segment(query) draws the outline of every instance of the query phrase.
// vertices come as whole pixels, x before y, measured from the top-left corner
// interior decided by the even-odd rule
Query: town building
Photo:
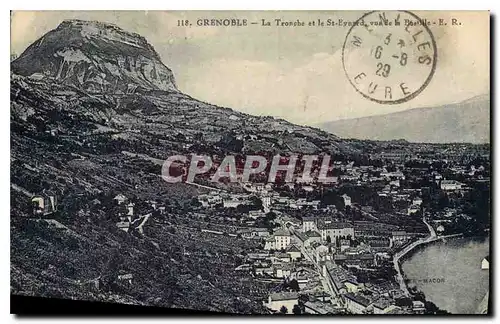
[[[317,231],[316,222],[317,219],[314,217],[303,217],[302,224],[302,231],[304,232],[313,231]]]
[[[442,180],[440,186],[441,189],[445,191],[450,191],[459,190],[463,189],[464,184],[459,182],[455,180]]]
[[[304,234],[307,236],[307,246],[310,246],[312,243],[317,242],[321,242],[321,234],[320,234],[316,231],[309,231]]]
[[[357,293],[359,290],[363,288],[363,284],[358,282],[354,277],[349,277],[343,282],[347,292],[353,293]]]
[[[342,195],[342,197],[344,202],[344,206],[351,206],[351,197],[346,194]]]
[[[286,253],[290,256],[291,261],[296,261],[301,258],[302,254],[299,248],[294,244],[292,244],[286,249]]]
[[[329,248],[326,246],[319,243],[314,243],[313,247],[314,255],[316,262],[326,261],[327,260],[331,260],[331,255],[329,255]]]
[[[424,314],[425,310],[425,306],[423,302],[421,301],[413,301],[412,303],[412,307],[413,311],[417,314]]]
[[[118,205],[120,205],[128,200],[128,199],[125,195],[121,194],[116,195],[113,199]]]
[[[33,216],[46,216],[51,214],[57,211],[57,198],[55,194],[49,193],[42,193],[44,194],[33,196],[31,199],[33,210]]]
[[[116,226],[120,229],[126,232],[128,232],[130,227],[130,221],[126,220],[122,221],[120,221],[116,223]]]
[[[340,241],[340,251],[343,252],[348,248],[350,247],[350,240],[343,239],[341,240]]]
[[[354,226],[348,223],[338,222],[326,222],[320,220],[317,225],[322,239],[326,241],[328,236],[333,243],[336,238],[345,239],[349,237],[354,240]]]
[[[289,254],[287,253],[277,252],[276,254],[275,252],[274,260],[277,262],[284,262],[288,263],[291,262],[291,258]]]
[[[323,302],[317,301],[311,302],[313,301],[309,301],[304,304],[304,307],[305,313],[310,314],[317,314],[321,315],[334,314],[338,314],[339,310],[334,307],[331,304]]]
[[[423,201],[422,198],[418,197],[417,197],[413,199],[412,204],[413,205],[419,206],[422,205]]]
[[[346,308],[353,314],[365,314],[367,310],[367,308],[371,305],[371,301],[368,299],[360,295],[352,294],[354,293],[346,293],[344,296]]]
[[[395,308],[397,308],[398,307],[393,304],[392,300],[386,297],[381,297],[373,303],[373,314],[377,315],[386,314]]]
[[[273,266],[274,270],[274,277],[279,278],[289,278],[291,275],[292,268],[290,264],[285,264],[287,263],[283,264],[277,264]]]
[[[411,215],[415,213],[417,213],[421,210],[420,209],[419,205],[413,205],[409,206],[407,211],[407,215]]]
[[[135,204],[131,202],[130,201],[127,205],[127,215],[129,218],[133,218],[134,214],[134,210]]]
[[[289,231],[285,229],[279,229],[279,230],[275,232],[272,236],[267,239],[266,238],[264,249],[267,250],[283,250],[287,248],[291,243],[291,236]]]
[[[239,234],[244,238],[251,239],[256,238],[254,239],[259,239],[264,238],[269,236],[270,234],[269,230],[266,228],[244,228],[246,229],[239,230],[238,233]]]
[[[486,256],[482,261],[481,265],[481,269],[486,270],[490,269],[489,268],[489,256]]]
[[[295,292],[281,292],[279,293],[271,293],[268,298],[268,302],[265,306],[274,311],[279,312],[283,306],[287,309],[287,314],[293,314],[293,307],[298,304],[298,294]]]
[[[392,238],[391,236],[392,241],[392,245],[395,245],[402,244],[411,239],[413,237],[405,231],[395,231],[393,232],[392,233]]]
[[[120,272],[122,273],[118,275],[117,279],[120,281],[126,282],[127,284],[132,285],[133,275],[134,274],[128,273]]]

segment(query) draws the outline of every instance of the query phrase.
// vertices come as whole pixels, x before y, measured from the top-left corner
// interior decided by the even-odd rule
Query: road
[[[337,297],[337,295],[332,286],[332,284],[328,278],[324,276],[323,275],[322,267],[317,263],[312,255],[310,255],[310,251],[309,251],[300,244],[296,245],[299,246],[302,254],[303,254],[305,259],[312,262],[314,265],[316,269],[324,290],[326,292],[331,296],[332,300],[336,297]],[[291,234],[295,236],[296,239],[298,239],[295,235],[293,228],[291,229],[290,230]]]
[[[409,252],[418,246],[424,244],[430,243],[435,241],[453,237],[461,236],[463,234],[455,234],[443,236],[437,236],[435,231],[432,227],[427,221],[424,215],[423,221],[429,229],[429,236],[418,240],[412,243],[400,251],[395,254],[393,260],[394,267],[397,273],[396,275],[396,279],[399,285],[400,285],[400,289],[404,292],[407,297],[411,295],[405,282],[404,281],[404,277],[401,271],[400,259],[406,255]]]
[[[17,185],[13,183],[11,183],[11,188],[25,195],[30,198],[34,196],[35,195],[24,188]]]
[[[191,185],[206,189],[213,191],[217,191],[220,192],[224,191],[224,190],[217,188],[204,185],[198,184],[199,183],[190,182],[186,181],[185,183]]]
[[[436,237],[437,235],[433,227],[428,223],[426,219],[425,215],[424,213],[423,220],[424,224],[428,227],[429,231],[431,237]]]

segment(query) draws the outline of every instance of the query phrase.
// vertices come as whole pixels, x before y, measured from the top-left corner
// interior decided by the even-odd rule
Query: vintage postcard
[[[490,181],[491,171],[490,122],[490,13],[486,11],[11,11],[10,135],[11,141],[10,287],[13,313],[71,313],[124,306],[119,313],[136,312],[296,315],[490,314]]]

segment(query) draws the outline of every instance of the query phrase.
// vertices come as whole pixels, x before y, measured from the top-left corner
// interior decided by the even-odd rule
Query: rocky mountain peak
[[[38,78],[45,77],[53,78],[60,82],[73,85],[91,93],[129,93],[144,90],[154,90],[177,91],[172,71],[162,63],[158,54],[145,38],[135,33],[128,32],[112,24],[94,21],[72,20],[65,20],[55,29],[49,32],[36,41],[12,63],[12,71],[17,74]]]

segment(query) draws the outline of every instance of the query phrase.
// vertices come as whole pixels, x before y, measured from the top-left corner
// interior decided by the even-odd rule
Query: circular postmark
[[[342,63],[346,76],[356,91],[369,100],[383,104],[397,104],[405,102],[414,98],[425,89],[431,80],[436,69],[437,57],[437,49],[434,37],[428,26],[429,21],[421,19],[411,12],[405,11],[373,11],[367,13],[357,20],[348,31],[342,50]]]

